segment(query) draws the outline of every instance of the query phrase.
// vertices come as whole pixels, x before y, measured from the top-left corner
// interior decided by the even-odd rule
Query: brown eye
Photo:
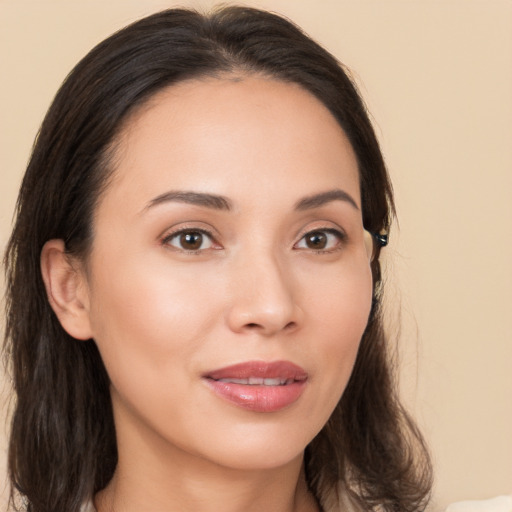
[[[198,251],[211,248],[213,244],[212,238],[208,233],[197,230],[184,230],[167,237],[163,242],[177,249],[185,251]]]
[[[196,232],[190,232],[188,233],[182,233],[179,238],[181,247],[188,250],[198,250],[201,246],[203,242],[203,237],[202,233]]]
[[[326,248],[328,239],[326,234],[320,231],[316,231],[318,232],[313,232],[306,235],[305,240],[306,246],[311,249],[321,250]]]
[[[315,251],[323,251],[328,252],[337,248],[342,243],[345,238],[345,236],[343,232],[333,229],[321,229],[317,230],[311,231],[304,235],[294,247],[294,248],[303,250],[307,249]]]

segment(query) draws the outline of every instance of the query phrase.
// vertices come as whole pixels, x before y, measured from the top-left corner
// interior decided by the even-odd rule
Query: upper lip
[[[297,365],[288,361],[275,361],[271,362],[261,361],[247,361],[206,372],[203,377],[215,380],[226,379],[247,379],[252,378],[302,381],[308,379],[308,374],[304,369]]]

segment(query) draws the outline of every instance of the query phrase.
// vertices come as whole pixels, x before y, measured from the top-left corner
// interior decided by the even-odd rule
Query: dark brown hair
[[[64,239],[67,252],[85,260],[92,241],[92,221],[95,205],[112,172],[111,150],[124,121],[160,89],[190,78],[249,72],[300,85],[324,103],[343,128],[356,154],[359,167],[364,227],[374,233],[388,231],[393,211],[392,191],[380,149],[365,107],[351,79],[336,59],[283,17],[250,8],[228,7],[206,15],[183,9],[166,10],[136,22],[101,42],[76,66],[61,87],[43,122],[21,187],[17,205],[17,220],[5,254],[7,280],[5,354],[14,383],[15,398],[9,449],[9,473],[12,484],[11,505],[32,512],[78,512],[81,504],[107,485],[117,464],[116,438],[109,391],[109,379],[93,339],[77,342],[62,329],[48,302],[39,267],[41,248],[50,239]],[[338,491],[348,496],[363,509],[405,512],[423,510],[431,486],[431,467],[422,438],[397,398],[390,356],[380,317],[381,277],[378,250],[372,264],[374,284],[374,303],[349,384],[328,423],[305,450],[306,480],[319,502],[337,498]]]

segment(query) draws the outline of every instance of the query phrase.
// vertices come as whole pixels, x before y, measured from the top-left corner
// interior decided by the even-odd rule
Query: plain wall
[[[512,491],[512,11],[512,2],[493,0],[402,0],[320,0],[256,0],[248,4],[285,13],[353,70],[374,119],[396,192],[399,228],[396,223],[386,252],[389,314],[400,314],[402,325],[402,387],[405,399],[423,427],[434,456],[437,479],[431,511],[442,510],[449,502],[465,499],[482,499]],[[0,0],[0,248],[6,245],[17,192],[36,131],[57,88],[74,64],[94,45],[115,30],[144,15],[177,3],[152,0],[59,0]],[[207,8],[213,3],[183,1],[178,4]],[[6,437],[0,434],[0,458],[4,462]],[[0,467],[0,495],[5,471]]]

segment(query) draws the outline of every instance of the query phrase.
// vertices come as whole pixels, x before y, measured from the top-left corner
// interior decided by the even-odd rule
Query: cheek
[[[373,291],[372,276],[370,268],[364,259],[360,258],[350,265],[343,267],[337,272],[326,272],[322,275],[317,275],[315,279],[315,293],[308,301],[313,315],[320,321],[320,325],[327,339],[353,340],[360,339],[367,323],[371,307]]]
[[[312,305],[310,312],[316,319],[315,324],[317,331],[316,341],[317,345],[318,371],[323,377],[325,387],[330,389],[332,397],[332,408],[337,403],[349,379],[357,354],[362,336],[367,325],[372,303],[372,275],[368,265],[361,264],[339,275],[323,280],[323,293],[317,292],[316,297],[310,301]]]
[[[139,382],[144,382],[147,386],[156,385],[156,376],[164,374],[170,378],[176,374],[176,366],[183,368],[192,363],[204,333],[217,316],[214,310],[216,306],[207,292],[207,287],[198,287],[196,282],[185,274],[168,275],[170,270],[149,264],[144,268],[139,264],[130,264],[126,260],[122,266],[104,267],[95,274],[95,284],[92,288],[91,311],[91,321],[94,337],[113,383],[128,378],[137,373]]]
[[[92,314],[94,337],[111,382],[117,429],[132,422],[126,418],[133,418],[163,434],[169,430],[171,425],[178,425],[186,420],[179,419],[187,393],[193,387],[201,351],[201,344],[215,319],[220,316],[214,312],[215,305],[203,287],[198,289],[197,283],[185,273],[169,275],[169,271],[157,265],[149,266],[144,269],[139,265],[131,265],[130,269],[120,269],[110,268],[110,272],[98,272],[92,302]]]

